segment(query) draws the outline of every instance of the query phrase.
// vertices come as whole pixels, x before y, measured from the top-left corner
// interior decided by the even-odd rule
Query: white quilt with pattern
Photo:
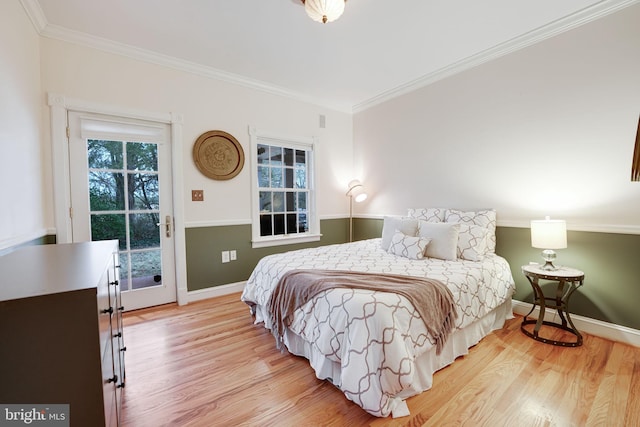
[[[413,363],[417,357],[432,348],[435,344],[415,310],[407,299],[397,294],[342,288],[321,293],[295,312],[293,321],[289,329],[311,345],[315,352],[340,365],[340,378],[331,378],[332,382],[350,399],[372,415],[383,417],[390,415],[402,400],[412,394],[411,385],[416,369]],[[426,277],[442,281],[452,291],[458,314],[456,329],[461,329],[479,319],[510,298],[516,288],[509,266],[505,259],[490,253],[481,261],[446,261],[430,258],[415,260],[389,254],[380,247],[380,238],[351,243],[318,247],[271,255],[261,259],[247,282],[242,297],[243,301],[256,305],[256,322],[264,322],[266,328],[270,329],[266,308],[271,292],[285,272],[294,269],[344,270]]]

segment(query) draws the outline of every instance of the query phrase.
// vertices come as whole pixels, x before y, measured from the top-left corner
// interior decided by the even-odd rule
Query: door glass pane
[[[138,173],[130,173],[128,176],[129,209],[134,210],[159,210],[158,178],[158,174]]]
[[[162,284],[161,267],[161,252],[159,249],[149,251],[131,252],[131,289],[139,289],[154,286],[158,286]]]
[[[120,252],[119,256],[120,268],[120,279],[119,284],[121,291],[126,291],[131,289],[129,277],[129,256],[128,250],[124,252]],[[119,250],[123,250],[122,246]]]
[[[123,169],[123,145],[121,141],[88,140],[87,149],[88,147],[88,164],[89,168],[100,169]]]
[[[119,241],[119,250],[125,250],[127,246],[126,237],[126,233],[125,214],[91,214],[91,240],[96,241],[118,239]]]
[[[159,221],[158,214],[152,213],[148,214],[129,214],[129,227],[130,231],[129,235],[130,239],[130,249],[156,248],[160,246],[160,229],[164,230],[164,226],[160,227],[156,225]]]
[[[129,142],[126,144],[127,160],[127,170],[150,171],[158,171],[158,148],[157,144],[149,143]]]
[[[114,172],[91,171],[89,174],[89,185],[90,207],[90,211],[101,211],[124,210],[124,187],[123,174]]]

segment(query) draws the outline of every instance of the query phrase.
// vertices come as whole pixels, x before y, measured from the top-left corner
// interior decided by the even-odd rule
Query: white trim
[[[302,235],[293,235],[273,236],[267,239],[261,240],[252,240],[252,248],[260,248],[289,245],[305,243],[318,241],[322,238],[322,234],[304,234]]]
[[[242,281],[244,282],[239,282],[211,287],[188,292],[187,296],[186,294],[187,299],[186,303],[190,303],[198,301],[221,296],[239,292],[242,292],[247,281]]]
[[[72,30],[48,23],[46,18],[37,0],[20,0],[36,31],[42,36],[96,49],[106,52],[230,83],[303,102],[326,107],[340,112],[357,113],[455,74],[516,51],[610,14],[639,2],[640,0],[605,0],[515,38],[446,66],[407,83],[388,90],[355,105],[333,104],[302,93],[261,81],[150,51]]]
[[[605,0],[521,35],[512,39],[460,60],[440,69],[427,74],[419,78],[381,93],[369,99],[354,105],[352,110],[355,114],[407,93],[411,92],[448,77],[519,50],[603,17],[639,2],[640,0]]]
[[[571,318],[576,328],[581,332],[600,337],[613,341],[619,342],[631,345],[636,347],[640,347],[640,330],[630,328],[578,315],[571,314]],[[512,300],[512,306],[514,312],[523,316],[531,310],[532,304],[523,302],[516,300]],[[557,315],[556,310],[551,309],[547,309],[545,315],[545,320],[550,321],[558,321],[553,318]],[[539,307],[537,307],[532,314],[535,319],[539,314]]]
[[[182,137],[183,115],[175,113],[160,113],[119,107],[112,105],[89,102],[77,99],[67,98],[63,95],[48,92],[48,104],[51,110],[51,129],[52,161],[54,196],[54,207],[57,243],[72,243],[72,233],[71,220],[69,216],[69,208],[71,204],[68,147],[68,140],[66,134],[68,111],[75,111],[116,116],[169,124],[171,128],[172,160],[172,166],[174,234],[174,244],[176,291],[176,298],[179,304],[185,304],[187,299],[186,249],[184,217],[183,144]]]
[[[198,228],[215,227],[224,226],[247,225],[252,225],[251,219],[239,219],[237,220],[219,220],[197,221],[190,221],[185,223],[185,228]]]
[[[318,145],[318,138],[314,136],[292,136],[261,130],[249,125],[248,130],[250,137],[251,155],[249,156],[251,168],[251,214],[252,248],[258,248],[311,242],[320,240],[320,222],[317,209],[316,162],[316,149]],[[307,152],[306,168],[307,172],[307,181],[306,190],[308,191],[307,210],[308,231],[306,233],[269,236],[260,236],[260,217],[259,204],[258,169],[257,148],[259,144],[264,144],[301,150]]]
[[[41,33],[47,25],[48,23],[45,15],[37,0],[20,0],[21,3],[24,9],[31,21],[35,29],[39,33]]]
[[[627,234],[640,235],[640,225],[626,225],[604,224],[573,224],[567,223],[567,230],[570,231],[596,232],[600,233]],[[497,220],[497,226],[515,228],[530,228],[530,221],[522,220]]]

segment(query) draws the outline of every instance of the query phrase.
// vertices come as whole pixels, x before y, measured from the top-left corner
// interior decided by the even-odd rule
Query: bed
[[[454,325],[443,344],[436,345],[438,340],[427,326],[410,300],[402,294],[357,288],[339,287],[320,292],[296,309],[289,318],[289,322],[281,333],[282,345],[291,353],[308,359],[318,378],[332,382],[350,400],[372,415],[380,417],[409,415],[406,399],[431,388],[433,373],[452,363],[492,331],[502,327],[506,319],[512,317],[511,299],[515,286],[509,265],[505,259],[495,254],[495,210],[465,211],[446,209],[422,208],[409,210],[407,217],[385,217],[381,237],[349,243],[317,247],[270,255],[261,259],[247,281],[241,299],[249,305],[255,321],[273,332],[275,323],[269,302],[283,277],[295,272],[353,272],[382,277],[389,275],[434,280],[444,285],[455,307]]]

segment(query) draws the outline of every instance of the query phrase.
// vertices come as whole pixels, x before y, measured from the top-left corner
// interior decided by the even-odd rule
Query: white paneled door
[[[117,117],[70,111],[68,116],[72,222],[73,242],[119,239],[120,279],[123,306],[129,310],[176,301],[173,207],[171,177],[171,153],[170,126],[166,124]]]

